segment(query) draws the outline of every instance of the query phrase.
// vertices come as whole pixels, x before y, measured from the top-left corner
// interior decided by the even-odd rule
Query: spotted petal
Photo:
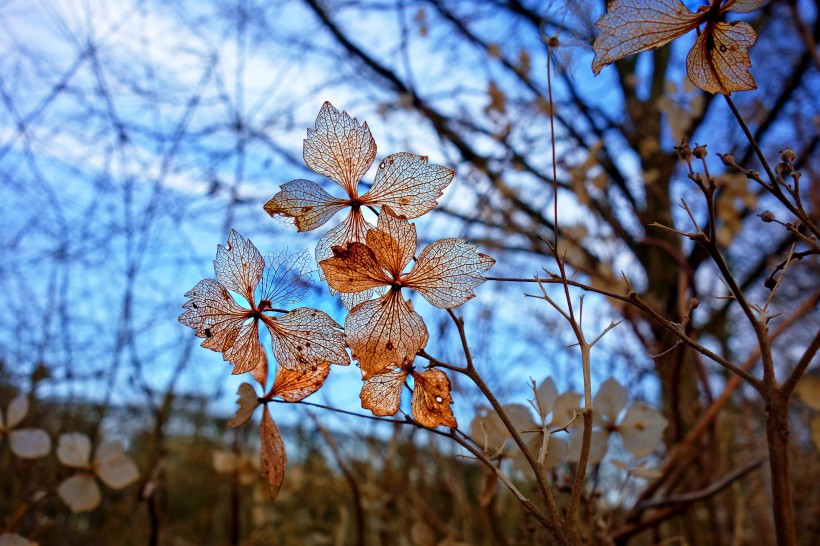
[[[434,208],[445,187],[453,180],[454,170],[438,165],[428,163],[428,157],[403,152],[390,155],[381,162],[371,189],[361,198],[362,202],[390,206],[395,214],[409,218],[417,218]]]

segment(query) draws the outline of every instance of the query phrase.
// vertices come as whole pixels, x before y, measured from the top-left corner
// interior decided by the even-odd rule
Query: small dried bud
[[[696,297],[692,297],[689,302],[689,305],[690,309],[696,309],[699,305],[699,299]]]
[[[678,152],[679,158],[685,161],[689,161],[692,156],[692,150],[690,146],[686,143],[685,139],[682,139],[680,146],[675,146],[674,149]]]
[[[706,157],[707,153],[706,146],[708,145],[701,145],[696,143],[696,145],[693,151],[693,155],[697,158],[699,159],[703,159]]]
[[[777,164],[775,170],[778,175],[782,178],[784,178],[790,174],[791,171],[789,163],[782,162]]]
[[[795,153],[789,146],[787,148],[779,152],[780,154],[781,160],[788,163],[793,162],[796,157]]]
[[[772,277],[768,277],[764,282],[764,287],[768,288],[769,290],[773,290],[777,284],[775,279]]]
[[[773,213],[769,211],[765,211],[759,215],[762,221],[768,223],[775,221],[776,217]]]
[[[551,36],[545,39],[545,41],[549,48],[555,48],[559,47],[560,43],[558,37],[556,36]]]
[[[734,166],[735,164],[735,160],[732,154],[730,153],[722,154],[718,153],[717,155],[720,157],[722,161],[725,166]]]

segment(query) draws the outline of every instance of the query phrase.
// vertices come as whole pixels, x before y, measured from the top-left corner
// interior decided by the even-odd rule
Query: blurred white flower
[[[29,404],[26,395],[20,394],[11,401],[4,416],[2,409],[0,409],[0,444],[4,437],[8,436],[12,452],[20,458],[29,459],[42,457],[48,454],[51,448],[50,438],[44,430],[37,428],[23,428],[12,430],[24,420],[29,410]]]
[[[91,460],[91,440],[83,433],[67,433],[61,435],[58,442],[57,453],[58,458],[66,466],[86,471],[72,476],[63,481],[58,488],[58,494],[73,512],[91,511],[101,503],[101,494],[94,477],[95,473],[106,485],[114,489],[121,489],[135,482],[139,477],[139,472],[134,462],[125,454],[123,444],[117,441],[100,443]]]
[[[642,402],[635,402],[627,410],[622,420],[618,423],[618,418],[626,405],[628,397],[626,389],[612,377],[601,385],[593,400],[594,416],[589,459],[589,464],[598,464],[606,453],[610,434],[616,431],[621,435],[624,447],[636,457],[643,457],[650,454],[660,442],[663,431],[667,425],[667,421],[657,410]],[[580,458],[581,446],[583,438],[583,430],[577,429],[573,432],[569,447],[569,459],[577,462]]]

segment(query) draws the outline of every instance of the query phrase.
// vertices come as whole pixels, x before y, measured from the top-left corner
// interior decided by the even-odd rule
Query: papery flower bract
[[[6,415],[0,408],[0,444],[4,436],[8,436],[11,450],[16,455],[21,458],[28,459],[40,458],[48,454],[51,448],[51,439],[44,430],[37,428],[21,428],[15,429],[25,418],[29,410],[28,398],[23,394],[19,394],[8,404]]]
[[[349,364],[343,332],[338,324],[324,312],[309,308],[299,308],[289,312],[278,310],[274,306],[290,303],[298,298],[306,283],[302,277],[301,264],[291,264],[291,257],[285,254],[273,259],[265,260],[250,240],[231,230],[226,247],[218,246],[214,268],[218,280],[204,279],[184,295],[190,299],[183,306],[186,310],[179,318],[180,322],[194,329],[198,337],[205,338],[201,346],[223,353],[223,359],[234,365],[233,374],[246,373],[261,366],[265,369],[255,377],[264,385],[267,375],[267,359],[259,338],[259,321],[270,331],[273,353],[280,366],[302,373],[315,368],[323,362],[345,365]],[[245,308],[236,303],[229,291],[241,295],[250,307]],[[281,312],[279,316],[269,316],[269,312]]]
[[[361,208],[367,206],[377,207],[390,206],[395,212],[408,218],[416,218],[434,208],[443,190],[452,180],[454,173],[450,168],[428,163],[428,157],[406,153],[397,153],[389,156],[380,163],[373,186],[363,195],[358,195],[358,183],[371,166],[376,156],[376,145],[366,122],[361,124],[345,112],[340,112],[326,101],[317,117],[314,130],[308,129],[308,136],[304,143],[303,155],[306,165],[316,173],[326,176],[341,186],[348,196],[337,199],[312,181],[299,179],[282,184],[280,191],[263,206],[271,216],[281,215],[293,219],[298,231],[309,231],[320,227],[339,211],[349,207],[351,213],[342,223],[330,230],[319,240],[316,250],[317,263],[332,256],[332,246],[344,246],[351,242],[364,242],[367,231],[373,227],[364,218]],[[349,307],[358,302],[356,298],[347,297],[342,300]]]
[[[590,464],[597,464],[606,453],[610,434],[616,432],[620,433],[625,448],[636,457],[643,457],[650,454],[660,442],[662,434],[668,423],[666,419],[656,410],[643,402],[635,402],[629,406],[623,419],[618,423],[618,418],[626,405],[628,398],[626,389],[612,377],[601,385],[593,400],[593,422],[594,428],[592,432],[589,460]],[[570,459],[578,460],[581,451],[582,431],[577,427],[573,433],[569,447]]]
[[[458,427],[450,406],[453,402],[450,392],[450,381],[445,373],[436,369],[429,369],[421,373],[416,372],[411,361],[406,361],[402,366],[391,366],[365,379],[360,396],[363,409],[370,409],[375,416],[391,416],[396,414],[399,409],[402,389],[408,376],[413,376],[414,384],[411,405],[411,412],[415,420],[424,426],[432,428],[439,426]]]
[[[64,480],[58,487],[58,494],[74,513],[94,510],[101,503],[101,493],[93,475],[98,476],[105,484],[113,489],[121,489],[135,482],[140,476],[135,464],[125,453],[121,442],[104,442],[99,445],[91,460],[91,440],[83,433],[65,433],[58,438],[57,457],[65,466],[85,470]]]
[[[330,367],[328,363],[319,363],[315,368],[302,374],[280,367],[270,391],[261,400],[256,394],[253,386],[247,383],[241,384],[237,392],[238,396],[237,402],[239,407],[235,416],[227,423],[234,428],[241,427],[249,421],[256,407],[274,398],[280,398],[288,402],[298,402],[319,389],[327,378]],[[276,498],[284,480],[286,462],[287,462],[285,447],[279,430],[270,413],[267,402],[265,405],[260,429],[261,451],[261,468],[268,481],[270,495],[272,499]]]
[[[614,0],[607,5],[607,13],[595,23],[602,32],[592,45],[596,55],[591,66],[596,76],[603,67],[629,55],[663,46],[676,38],[693,30],[705,23],[705,27],[687,56],[687,72],[690,79],[700,89],[712,93],[729,94],[734,91],[757,89],[755,82],[748,70],[751,66],[748,49],[755,44],[756,34],[752,27],[744,22],[727,22],[720,20],[727,11],[750,12],[759,8],[766,0],[712,0],[710,4],[692,12],[678,0]]]
[[[403,273],[415,254],[417,246],[415,225],[409,223],[405,217],[396,216],[389,206],[383,206],[376,228],[368,231],[365,244],[354,242],[345,247],[333,246],[333,257],[320,262],[328,283],[334,289],[343,293],[354,293],[376,289],[387,290],[380,298],[359,303],[349,313],[345,322],[345,333],[354,359],[358,360],[365,379],[388,367],[400,368],[406,362],[412,362],[417,352],[426,345],[428,334],[422,318],[402,296],[402,288],[406,287],[420,293],[431,304],[440,308],[453,308],[475,296],[472,289],[485,281],[481,275],[495,263],[494,259],[477,251],[477,247],[460,239],[444,239],[433,242],[421,251],[415,265],[409,273]]]

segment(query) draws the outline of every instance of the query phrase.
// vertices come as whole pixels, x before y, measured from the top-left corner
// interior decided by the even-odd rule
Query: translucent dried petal
[[[233,366],[232,374],[242,374],[253,370],[266,358],[264,349],[259,341],[258,320],[255,318],[248,322],[242,325],[236,338],[231,346],[223,350],[223,359],[231,363]]]
[[[358,360],[365,378],[389,366],[400,366],[406,361],[412,361],[418,351],[426,345],[428,334],[421,316],[417,314],[403,298],[399,290],[391,290],[378,300],[370,300],[359,305],[348,314],[345,323],[345,331],[354,359]]]
[[[228,425],[233,428],[239,428],[248,422],[256,408],[260,403],[257,395],[252,385],[248,383],[242,383],[237,390],[238,397],[236,401],[239,407],[234,417],[228,421]]]
[[[50,452],[51,444],[50,438],[44,430],[35,428],[15,429],[9,435],[10,445],[11,451],[20,458],[29,459],[39,458],[45,456]]]
[[[298,308],[288,313],[275,317],[265,317],[265,323],[271,335],[273,352],[278,363],[283,367],[295,372],[302,373],[313,371],[319,366],[325,363],[348,365],[351,361],[346,351],[345,335],[340,325],[324,312],[310,308]]]
[[[477,252],[477,247],[461,239],[443,239],[434,242],[422,250],[413,269],[403,280],[404,285],[418,292],[433,305],[440,308],[453,308],[476,296],[472,289],[484,282],[482,274],[493,266],[495,260],[487,255]]]
[[[178,318],[181,323],[195,330],[197,336],[205,339],[201,346],[219,352],[223,351],[231,347],[238,337],[243,324],[248,317],[248,310],[241,307],[236,303],[224,287],[213,279],[204,279],[184,295],[190,299],[182,306],[187,310]]]
[[[538,404],[541,410],[541,416],[544,420],[548,414],[552,411],[558,398],[558,392],[556,387],[552,378],[548,377],[538,385],[537,392]]]
[[[621,411],[625,406],[628,398],[628,394],[625,388],[618,381],[613,378],[609,378],[600,386],[598,391],[593,400],[594,415],[596,423],[604,426],[614,424]]]
[[[429,369],[421,373],[413,372],[414,384],[411,407],[413,417],[424,426],[434,428],[438,426],[457,427],[457,423],[454,417],[450,406],[453,402],[450,392],[451,388],[449,379],[443,371],[436,369]]]
[[[756,43],[756,34],[750,25],[744,22],[735,21],[730,23],[725,22],[709,23],[687,56],[687,72],[691,81],[702,90],[712,93],[721,93],[727,95],[734,91],[757,89],[755,81],[748,69],[752,66],[747,49]]]
[[[94,510],[101,503],[101,493],[92,475],[83,473],[72,476],[63,481],[59,486],[57,491],[59,496],[69,507],[74,513],[90,511]]]
[[[623,440],[624,447],[636,457],[642,457],[650,454],[660,442],[662,434],[668,423],[666,419],[655,409],[642,402],[635,402],[628,409],[623,421],[618,428]]]
[[[58,440],[57,455],[60,462],[66,466],[74,468],[89,468],[91,460],[91,441],[85,434],[79,433],[65,433],[60,435]]]
[[[369,409],[375,416],[392,416],[398,412],[400,405],[401,392],[409,372],[404,367],[388,367],[380,372],[372,375],[365,380],[360,396],[362,408]]]
[[[335,214],[347,206],[347,200],[339,199],[334,197],[312,181],[301,179],[297,179],[283,184],[280,191],[273,196],[264,206],[264,210],[272,216],[280,215],[292,218],[298,232],[310,231],[324,224]]]
[[[567,442],[563,437],[565,433],[561,432],[560,433],[551,435],[548,442],[547,449],[543,462],[544,471],[547,471],[557,467],[566,460],[568,451],[568,446]],[[528,462],[522,452],[516,448],[512,459],[514,467],[520,471],[528,474],[532,472]],[[538,457],[542,445],[543,433],[537,433],[526,436],[528,447],[534,456]]]
[[[13,428],[22,422],[28,413],[29,407],[28,397],[24,394],[19,394],[10,402],[8,407],[5,426],[9,429]],[[2,421],[0,421],[0,425],[2,425]]]
[[[610,434],[608,431],[597,429],[592,429],[591,440],[588,463],[591,464],[598,464],[603,458],[606,453]],[[579,462],[582,448],[583,436],[583,431],[580,429],[574,429],[571,435],[567,453],[567,459],[574,462]]]
[[[95,453],[94,467],[96,473],[104,483],[113,489],[121,489],[135,482],[139,479],[139,472],[135,464],[131,458],[125,454],[123,444],[118,441],[108,441],[100,444]]]
[[[385,206],[382,210],[377,225],[377,229],[368,231],[366,238],[366,244],[373,252],[377,262],[381,267],[388,271],[393,278],[398,278],[413,258],[417,247],[417,239],[415,225],[409,223],[406,218],[394,215],[391,209]]]
[[[243,295],[249,303],[254,303],[254,293],[264,271],[265,263],[261,254],[249,239],[244,238],[232,228],[227,241],[227,246],[218,245],[216,258],[214,262],[215,273],[220,283],[227,289]]]
[[[305,162],[313,171],[328,177],[340,184],[351,198],[356,196],[358,183],[373,163],[377,151],[375,142],[366,123],[360,125],[357,119],[351,117],[345,112],[340,112],[328,102],[325,101],[317,117],[314,130],[308,129],[304,143],[303,154]]]
[[[742,13],[754,11],[762,6],[766,0],[725,0],[721,8],[721,12],[728,11],[742,12]]]
[[[694,29],[699,23],[701,16],[690,11],[678,0],[614,0],[607,5],[607,13],[596,22],[596,26],[602,31],[593,44],[595,55],[592,65],[593,72],[597,75],[603,67],[629,55],[663,46],[674,39]]]
[[[496,412],[489,407],[481,406],[477,411],[476,416],[471,424],[471,437],[479,443],[482,447],[486,447],[491,450],[498,450],[506,444],[512,447],[511,435]],[[533,430],[541,427],[534,422],[531,409],[527,406],[517,403],[511,403],[503,406],[505,412],[518,431]]]
[[[318,241],[315,254],[317,263],[321,264],[322,261],[333,256],[333,247],[338,246],[344,248],[349,244],[355,242],[365,243],[367,231],[373,229],[373,225],[367,222],[359,209],[353,209],[346,219],[338,225],[330,230]]]
[[[268,375],[268,361],[267,356],[263,350],[260,355],[260,359],[258,363],[250,372],[251,376],[259,383],[263,390],[266,388]]]
[[[269,302],[271,307],[277,307],[297,303],[307,296],[313,283],[310,278],[311,271],[309,251],[291,252],[284,250],[274,253],[270,253],[265,256],[265,270],[258,288],[260,298]]]
[[[393,282],[381,266],[373,249],[363,244],[355,242],[349,244],[345,247],[333,247],[333,256],[319,263],[330,287],[340,292],[353,293],[373,289]]]
[[[284,479],[286,460],[285,446],[282,439],[281,434],[270,413],[267,406],[265,405],[260,429],[261,447],[261,464],[263,473],[266,477],[268,482],[271,499],[276,499]]]
[[[567,392],[560,395],[557,400],[553,409],[553,416],[551,420],[548,424],[549,427],[562,427],[567,425],[571,420],[575,413],[580,413],[581,397],[581,393]]]
[[[298,402],[316,391],[323,385],[329,373],[330,367],[329,363],[318,363],[315,369],[303,374],[293,372],[281,366],[278,372],[269,396],[278,397],[288,402]]]
[[[370,203],[376,205],[388,205],[398,215],[413,218],[419,217],[434,208],[445,187],[453,180],[454,170],[435,164],[429,164],[426,157],[404,152],[390,155],[380,163],[373,186],[360,200],[364,203]]]

